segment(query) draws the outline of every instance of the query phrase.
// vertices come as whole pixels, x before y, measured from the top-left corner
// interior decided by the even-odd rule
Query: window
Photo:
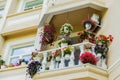
[[[43,2],[43,0],[27,0],[25,3],[24,10],[27,10],[35,8],[42,6]]]
[[[2,6],[0,6],[0,17],[1,19],[3,14],[4,8],[3,6]]]
[[[29,60],[31,57],[31,53],[34,49],[34,46],[32,45],[28,45],[26,46],[22,46],[15,48],[13,48],[11,52],[9,64],[10,63],[16,64],[19,60],[20,59],[24,59],[25,61],[29,61]]]

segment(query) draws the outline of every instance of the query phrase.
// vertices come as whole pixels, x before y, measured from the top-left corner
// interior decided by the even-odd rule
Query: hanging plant
[[[31,77],[32,79],[34,75],[40,70],[41,64],[39,61],[33,61],[29,64],[28,65],[27,69],[28,67],[27,72]]]
[[[97,24],[96,22],[89,18],[88,19],[84,19],[82,22],[82,24],[85,30],[89,31],[93,31],[95,28]]]
[[[60,30],[60,34],[63,35],[68,35],[66,36],[70,35],[73,30],[73,26],[71,24],[67,23],[66,23],[63,25],[62,26]]]
[[[55,32],[56,34],[55,28],[48,26],[44,26],[44,29],[40,36],[42,36],[42,39],[40,39],[40,43],[44,44],[42,45],[47,45],[48,44],[52,45],[52,44],[55,39]]]

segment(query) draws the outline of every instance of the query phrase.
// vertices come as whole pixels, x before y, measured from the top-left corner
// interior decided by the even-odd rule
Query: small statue
[[[63,25],[62,26],[60,30],[60,34],[63,35],[69,36],[72,32],[73,30],[73,26],[71,24],[67,23],[66,23]]]
[[[87,31],[91,31],[91,32],[95,30],[95,29],[100,23],[99,15],[95,14],[93,14],[91,18],[86,19],[82,21],[82,25],[83,25],[85,30]]]
[[[92,21],[93,19],[94,23],[95,21],[98,26],[100,24],[100,20],[99,15],[95,14],[93,14],[91,18]]]

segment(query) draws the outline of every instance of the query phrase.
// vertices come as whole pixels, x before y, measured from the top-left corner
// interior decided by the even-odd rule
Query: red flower
[[[81,35],[83,33],[79,32],[78,31],[77,35]]]
[[[111,43],[113,40],[113,36],[111,35],[109,35],[109,39]]]
[[[96,41],[94,41],[94,44],[96,44]]]
[[[90,63],[95,65],[98,61],[98,58],[90,52],[86,52],[82,53],[82,55],[78,58],[84,63]]]
[[[109,45],[109,43],[113,41],[113,36],[111,35],[107,36],[103,35],[98,35],[100,36],[96,37],[96,43],[99,43],[100,42],[104,44]]]
[[[39,34],[41,34],[40,37],[41,35],[40,40],[39,42],[43,44],[43,45],[47,45],[48,44],[52,45],[52,44],[55,39],[55,34],[56,32],[54,28],[49,26],[50,25],[45,25],[44,28],[43,32]]]

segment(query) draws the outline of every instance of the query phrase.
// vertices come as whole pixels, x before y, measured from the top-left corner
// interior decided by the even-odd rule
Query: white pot
[[[68,43],[61,43],[61,47],[63,48],[68,46]]]
[[[60,61],[61,60],[60,56],[59,56],[55,57],[56,62],[57,61]]]
[[[98,42],[98,45],[102,45],[102,42]]]
[[[65,60],[70,60],[70,55],[69,54],[65,54]]]

